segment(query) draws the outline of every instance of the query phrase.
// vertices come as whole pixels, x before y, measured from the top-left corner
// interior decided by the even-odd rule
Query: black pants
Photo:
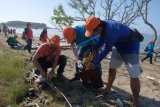
[[[153,56],[152,54],[147,54],[147,56],[146,57],[142,59],[142,62],[147,59],[150,58],[150,64],[152,64],[152,60]]]
[[[29,53],[31,52],[32,44],[32,39],[28,39],[27,41],[27,45],[23,48],[26,49],[27,49]]]
[[[64,71],[64,69],[66,65],[67,61],[67,57],[63,55],[62,54],[59,58],[58,63],[57,65],[59,65],[59,67],[57,71],[57,75],[61,75]],[[45,58],[39,58],[38,61],[44,71],[47,72],[47,69],[52,67],[52,66],[54,62],[50,61],[46,61]]]
[[[7,44],[11,46],[11,48],[15,48],[13,47],[18,46],[17,43],[9,43]]]

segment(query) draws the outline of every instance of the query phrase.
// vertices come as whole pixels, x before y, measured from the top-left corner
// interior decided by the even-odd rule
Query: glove
[[[77,65],[79,69],[83,69],[83,62],[79,60],[78,62],[77,60]]]

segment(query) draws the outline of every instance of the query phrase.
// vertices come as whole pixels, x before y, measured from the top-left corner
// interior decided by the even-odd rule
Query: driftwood
[[[34,84],[35,90],[38,86],[37,85],[41,83],[44,83],[50,86],[51,89],[56,91],[57,92],[62,95],[66,102],[68,106],[68,107],[72,107],[72,106],[66,96],[54,85],[53,84],[53,83],[46,78],[42,78],[41,76],[35,74],[33,69],[31,72],[30,70],[28,77],[27,75],[26,79],[30,84]]]

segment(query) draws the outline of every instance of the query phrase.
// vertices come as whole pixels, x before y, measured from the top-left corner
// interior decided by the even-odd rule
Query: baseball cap
[[[55,45],[60,46],[60,37],[57,35],[52,35],[49,40],[50,43]]]
[[[63,31],[63,35],[66,40],[67,44],[70,44],[74,39],[75,41],[76,37],[75,31],[72,27],[66,26],[68,27],[65,27]]]
[[[85,35],[86,37],[90,37],[92,34],[94,29],[100,24],[100,20],[97,18],[93,16],[92,16],[88,18],[85,23],[86,30]]]

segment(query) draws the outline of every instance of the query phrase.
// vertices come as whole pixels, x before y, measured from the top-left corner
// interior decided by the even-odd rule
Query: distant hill
[[[6,25],[9,27],[21,28],[25,28],[26,26],[26,22],[22,21],[9,21],[5,23],[7,24]],[[39,29],[44,27],[47,25],[44,23],[39,23],[31,22],[32,24],[32,28],[37,29]]]

